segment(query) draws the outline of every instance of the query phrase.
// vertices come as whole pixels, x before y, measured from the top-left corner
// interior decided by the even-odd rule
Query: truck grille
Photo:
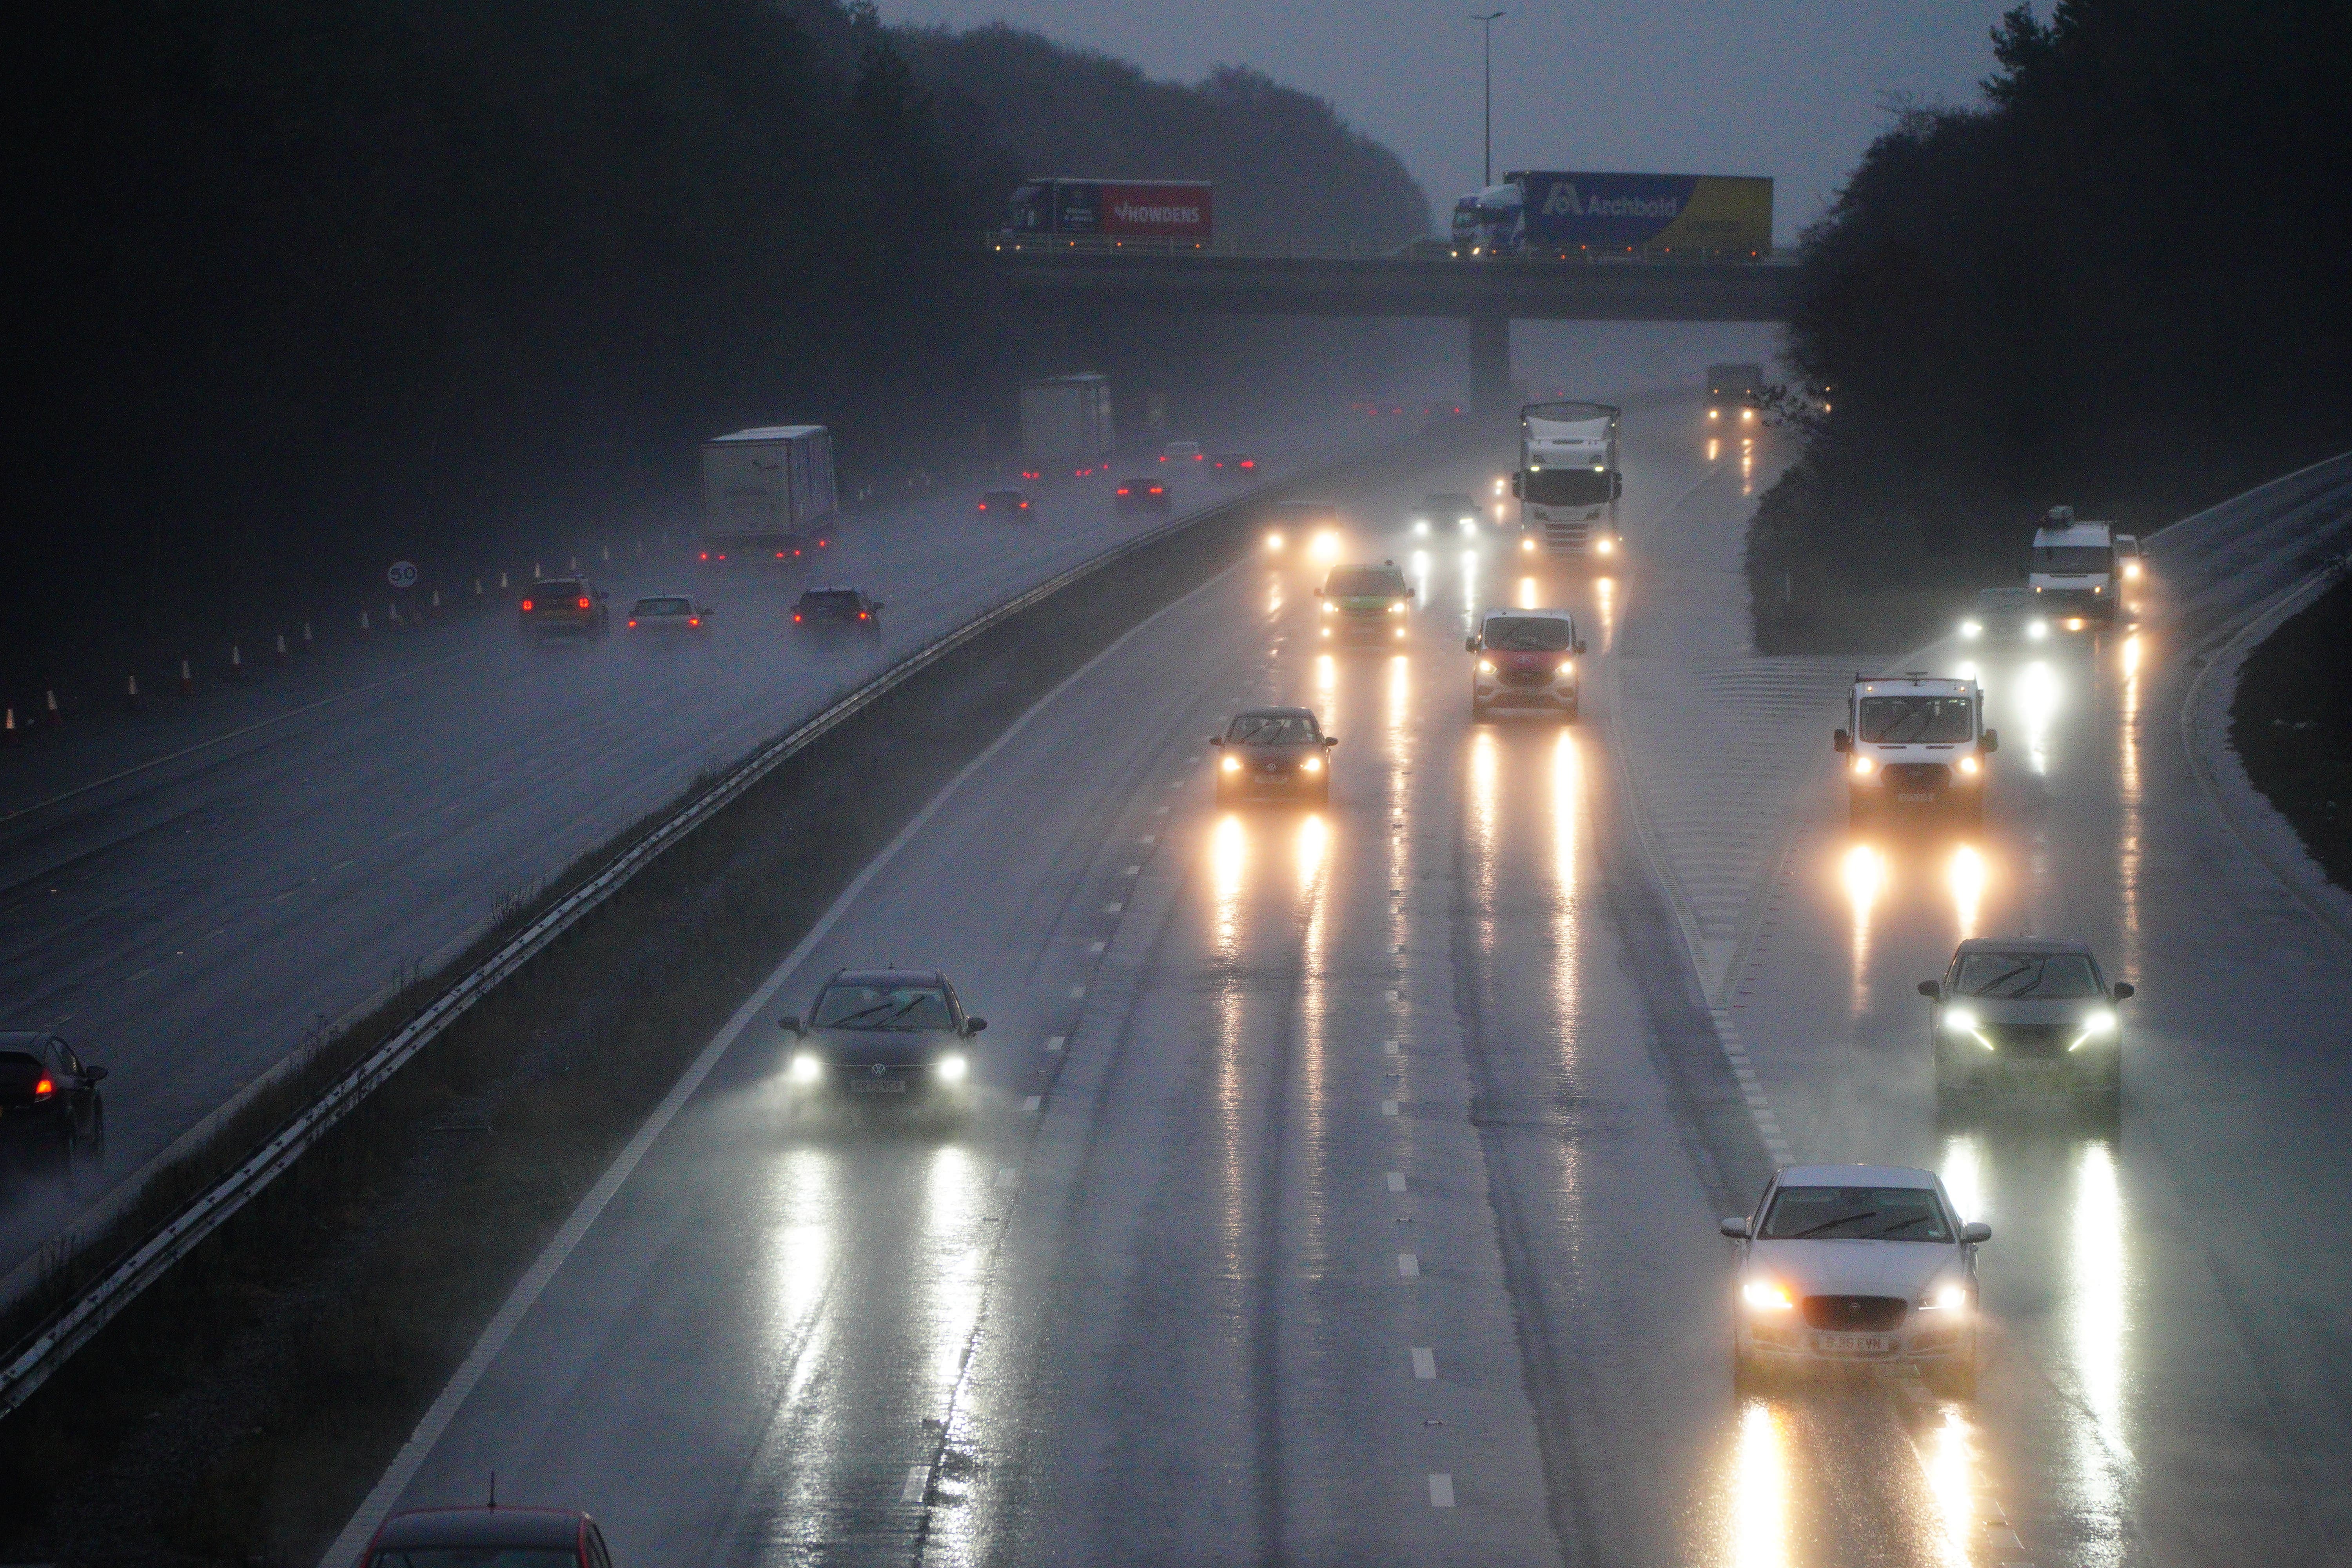
[[[1805,1321],[1812,1328],[1824,1331],[1855,1332],[1883,1332],[1900,1327],[1908,1307],[1904,1299],[1872,1296],[1810,1296],[1803,1299],[1801,1307]]]
[[[1591,526],[1587,522],[1548,521],[1543,525],[1546,549],[1552,553],[1585,553]]]
[[[1948,783],[1949,770],[1947,764],[1922,763],[1888,763],[1882,771],[1886,785],[1899,791],[1941,790]]]

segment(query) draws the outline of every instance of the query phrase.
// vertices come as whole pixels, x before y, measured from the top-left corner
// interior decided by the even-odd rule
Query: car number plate
[[[892,1094],[904,1093],[907,1086],[903,1080],[853,1080],[850,1086],[854,1093]]]
[[[1834,1332],[1821,1332],[1814,1335],[1816,1350],[1821,1353],[1833,1355],[1863,1355],[1889,1353],[1894,1349],[1889,1337],[1882,1335]]]
[[[1909,803],[1924,803],[1932,801],[1935,797],[1932,792],[1925,793],[1898,793],[1896,796],[1898,801]]]

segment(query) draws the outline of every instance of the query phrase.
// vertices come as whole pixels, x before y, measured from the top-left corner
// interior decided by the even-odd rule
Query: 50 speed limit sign
[[[404,590],[413,587],[418,580],[419,573],[417,566],[413,563],[404,560],[395,562],[389,567],[386,574],[388,582],[393,588]]]

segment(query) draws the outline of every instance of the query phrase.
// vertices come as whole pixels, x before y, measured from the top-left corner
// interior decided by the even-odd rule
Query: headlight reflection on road
[[[1598,646],[1600,652],[1609,652],[1613,647],[1616,605],[1617,583],[1612,577],[1603,576],[1594,582],[1595,602],[1601,636]]]
[[[2037,776],[2048,773],[2048,742],[2052,722],[2060,707],[2061,689],[2049,663],[2037,659],[2027,664],[2021,674],[2017,697],[2020,711],[2025,722],[2029,766]]]
[[[2124,1216],[2119,1177],[2111,1148],[2105,1142],[2085,1142],[2078,1153],[2072,1219],[2070,1336],[2076,1373],[2089,1420],[2070,1422],[2082,1500],[2117,1524],[2126,1479],[2116,1472],[2130,1460],[2124,1418],[2124,1357],[2130,1332],[2128,1266],[2125,1239],[2131,1230]]]
[[[1955,851],[1948,868],[1948,881],[1953,898],[1958,940],[1966,940],[1978,934],[1979,915],[1986,879],[1986,865],[1981,854],[1975,847],[1964,846]]]
[[[2138,892],[2143,825],[2139,750],[2141,637],[2136,630],[2124,637],[2118,656],[2122,678],[2117,730],[2117,779],[2120,810],[2117,854],[2117,893],[2126,973],[2137,973],[2141,961]]]
[[[1461,552],[1458,563],[1461,574],[1462,601],[1465,612],[1474,617],[1479,605],[1479,553],[1474,550],[1466,550]],[[1423,602],[1430,602],[1425,596]]]
[[[1948,1568],[1970,1568],[1972,1536],[1976,1532],[1974,1430],[1958,1409],[1947,1405],[1940,1421],[1914,1442],[1943,1527],[1942,1556]]]
[[[1220,952],[1229,953],[1238,935],[1240,894],[1245,869],[1248,847],[1245,827],[1239,816],[1228,812],[1218,819],[1212,830],[1210,848],[1213,921],[1215,943]]]
[[[1518,580],[1517,588],[1517,607],[1530,609],[1539,607],[1537,580],[1532,576],[1523,576]]]
[[[933,1335],[932,1369],[937,1377],[950,1383],[960,1374],[982,1305],[988,1248],[974,1234],[977,1194],[982,1190],[979,1164],[968,1149],[953,1143],[938,1148],[929,1161],[923,1203],[923,1229],[934,1256],[949,1259],[941,1268],[919,1275],[918,1291],[928,1298],[918,1319],[930,1325]]]
[[[1730,1491],[1730,1568],[1789,1568],[1792,1556],[1788,1508],[1792,1483],[1790,1459],[1791,1436],[1775,1405],[1762,1398],[1749,1398],[1740,1409]]]
[[[1848,850],[1843,861],[1842,878],[1852,910],[1852,1010],[1858,1018],[1866,1009],[1868,1002],[1868,972],[1873,907],[1885,886],[1886,871],[1884,857],[1869,845],[1855,845]]]
[[[1555,739],[1551,761],[1551,799],[1555,884],[1553,986],[1556,1027],[1566,1047],[1564,1057],[1574,1058],[1580,1039],[1580,910],[1579,901],[1579,821],[1581,806],[1581,758],[1576,733],[1563,728]]]

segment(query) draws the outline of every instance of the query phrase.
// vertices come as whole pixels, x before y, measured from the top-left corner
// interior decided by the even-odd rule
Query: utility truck
[[[700,532],[702,559],[706,562],[790,561],[814,555],[828,547],[839,516],[832,442],[826,426],[756,426],[715,438],[703,445],[704,512]]]
[[[1953,813],[1972,826],[1981,822],[1989,759],[1998,749],[1998,731],[1984,726],[1983,692],[1972,678],[1940,678],[1912,670],[1897,678],[1855,678],[1850,692],[1847,724],[1833,731],[1833,750],[1847,756],[1850,820],[1857,826],[1895,812]]]
[[[1511,481],[1511,491],[1521,502],[1521,548],[1523,560],[1564,564],[1610,564],[1622,551],[1617,525],[1617,503],[1622,494],[1618,441],[1620,408],[1590,401],[1533,403],[1522,407],[1520,464]]]
[[[2116,541],[2112,523],[2077,520],[2071,506],[2052,507],[2033,536],[2028,580],[2032,594],[2052,625],[2072,631],[2105,627],[2114,622],[2119,602]]]

